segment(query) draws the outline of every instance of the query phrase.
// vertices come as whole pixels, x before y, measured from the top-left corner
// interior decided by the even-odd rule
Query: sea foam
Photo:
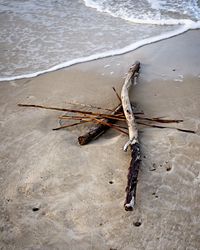
[[[124,54],[131,51],[136,50],[136,49],[145,45],[150,44],[155,42],[173,37],[183,33],[189,30],[190,29],[199,29],[200,27],[200,22],[196,22],[196,23],[191,21],[177,29],[158,36],[156,36],[138,41],[125,47],[120,49],[112,50],[106,52],[90,55],[91,56],[82,57],[65,62],[54,66],[46,70],[34,72],[35,73],[21,75],[17,76],[7,77],[2,77],[1,76],[0,81],[8,81],[21,79],[26,78],[30,78],[35,77],[42,74],[58,70],[67,67],[77,64],[91,61],[108,57],[113,56]]]
[[[190,19],[196,21],[200,19],[200,9],[198,5],[198,0],[181,0],[183,1],[177,0],[144,0],[138,1],[126,0],[122,1],[106,0],[84,0],[86,6],[93,8],[100,12],[104,12],[115,17],[118,17],[131,22],[140,23],[163,25],[167,25],[184,24],[186,19]],[[182,17],[183,16],[187,17],[184,19]]]

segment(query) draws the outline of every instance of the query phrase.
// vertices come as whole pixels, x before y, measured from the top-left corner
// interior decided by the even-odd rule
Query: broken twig
[[[116,87],[112,87],[112,88],[115,93],[117,97],[121,104],[121,98],[117,92],[115,88]]]

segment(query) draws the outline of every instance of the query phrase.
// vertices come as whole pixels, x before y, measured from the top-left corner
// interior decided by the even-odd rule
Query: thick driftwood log
[[[110,127],[106,125],[102,124],[98,124],[94,126],[87,132],[87,133],[83,135],[78,137],[78,141],[80,145],[85,145],[89,143],[91,141],[96,139],[108,130]],[[119,113],[123,111],[122,105],[121,104],[116,107],[116,109],[110,114],[114,114],[112,115]],[[103,123],[115,123],[116,121],[117,120],[109,119],[102,119]]]
[[[129,135],[129,141],[125,144],[124,149],[124,151],[127,151],[127,149],[130,145],[132,159],[130,163],[129,171],[128,176],[127,175],[128,179],[126,190],[126,199],[124,204],[125,210],[133,210],[134,205],[135,203],[136,195],[137,179],[139,170],[140,160],[141,160],[140,153],[140,149],[138,139],[138,131],[136,125],[133,111],[131,105],[129,97],[129,90],[135,77],[137,77],[140,68],[140,64],[141,63],[137,62],[130,68],[121,91],[121,96],[122,104],[128,127]]]

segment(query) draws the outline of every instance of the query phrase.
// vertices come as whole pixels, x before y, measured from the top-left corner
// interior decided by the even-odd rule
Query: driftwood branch
[[[132,84],[133,79],[137,76],[140,68],[140,63],[136,62],[129,70],[122,88],[121,95],[122,104],[128,127],[129,135],[129,141],[125,144],[124,148],[125,152],[130,145],[131,149],[131,156],[132,158],[130,164],[128,176],[128,180],[126,190],[126,199],[124,204],[125,210],[133,210],[133,208],[135,204],[136,195],[137,179],[139,170],[140,160],[141,160],[140,153],[140,148],[138,140],[138,131],[136,125],[133,111],[131,105],[129,97],[129,90]]]
[[[96,139],[108,130],[109,128],[110,127],[105,124],[106,123],[112,124],[116,122],[117,121],[111,118],[109,119],[104,119],[102,120],[104,124],[98,124],[92,127],[88,132],[83,135],[78,137],[78,141],[80,145],[85,145],[89,143],[91,141]],[[116,109],[110,114],[113,115],[123,111],[121,104],[116,107]]]

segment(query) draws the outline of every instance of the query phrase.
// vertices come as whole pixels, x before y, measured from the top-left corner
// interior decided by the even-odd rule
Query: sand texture
[[[0,83],[0,195],[0,250],[7,250],[93,250],[196,250],[200,248],[200,136],[200,31],[191,31],[177,37],[146,46],[128,54],[78,65],[31,79]],[[125,153],[121,150],[128,137],[111,130],[96,141],[82,147],[77,144],[77,137],[87,130],[86,126],[78,127],[60,131],[51,131],[59,125],[57,117],[63,112],[18,107],[17,103],[39,104],[63,107],[68,107],[71,101],[111,108],[116,106],[118,102],[112,90],[113,85],[120,91],[126,73],[130,65],[137,60],[141,61],[141,72],[138,81],[131,94],[133,102],[150,117],[160,116],[185,120],[182,124],[172,126],[194,130],[196,134],[183,133],[173,129],[139,128],[142,155],[137,194],[137,206],[133,212],[126,212],[123,207],[125,195],[126,177],[130,160],[130,152]]]

